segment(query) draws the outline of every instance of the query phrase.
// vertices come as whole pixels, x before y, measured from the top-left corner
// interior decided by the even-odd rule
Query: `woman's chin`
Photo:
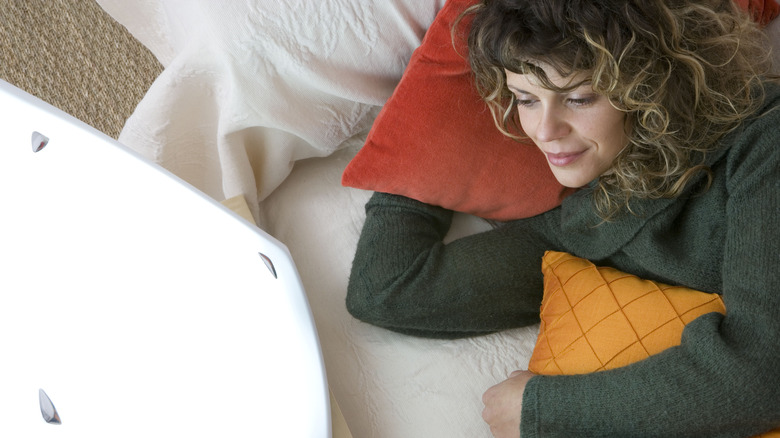
[[[585,186],[598,177],[598,175],[591,176],[590,174],[574,171],[576,170],[568,170],[551,167],[555,178],[563,186],[569,188],[580,188]]]

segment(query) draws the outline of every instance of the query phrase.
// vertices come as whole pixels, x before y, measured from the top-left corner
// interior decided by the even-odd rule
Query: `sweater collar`
[[[631,201],[631,212],[624,212],[610,222],[606,222],[598,216],[593,205],[592,195],[596,186],[595,182],[564,199],[561,208],[561,220],[562,240],[576,255],[592,260],[604,259],[614,254],[634,238],[649,221],[658,215],[672,208],[682,209],[683,203],[677,201],[689,196],[691,192],[698,189],[708,176],[703,172],[699,172],[688,184],[682,194],[674,198],[646,199],[635,199]],[[723,146],[707,155],[703,163],[710,168],[725,155],[728,149],[725,145],[732,144],[733,133],[726,136],[721,142]]]

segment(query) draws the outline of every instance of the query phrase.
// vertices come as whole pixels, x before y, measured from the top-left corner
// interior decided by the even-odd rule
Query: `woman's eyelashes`
[[[523,97],[517,97],[516,95],[515,100],[515,104],[520,107],[528,107],[532,105],[537,101],[536,99],[532,99]]]
[[[583,107],[591,105],[597,100],[597,96],[593,95],[587,95],[583,96],[568,96],[564,98],[564,103],[573,107]],[[514,98],[516,107],[531,107],[539,101],[537,98],[529,96],[515,96]]]
[[[587,106],[591,104],[595,101],[595,97],[593,96],[584,96],[582,97],[571,97],[567,98],[567,102],[572,105],[575,106]]]

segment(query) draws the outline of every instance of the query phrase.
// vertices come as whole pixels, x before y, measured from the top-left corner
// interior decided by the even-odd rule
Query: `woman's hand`
[[[482,415],[485,422],[489,425],[491,432],[495,438],[520,438],[520,424],[523,393],[528,380],[535,375],[528,371],[513,371],[508,379],[488,389],[483,396],[484,409]]]

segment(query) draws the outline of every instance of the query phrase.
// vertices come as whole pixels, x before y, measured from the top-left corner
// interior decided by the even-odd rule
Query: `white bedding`
[[[355,149],[347,148],[327,158],[306,160],[298,163],[290,176],[263,204],[272,233],[289,247],[298,267],[312,307],[322,346],[330,385],[354,437],[398,438],[427,437],[491,437],[481,418],[481,397],[484,390],[503,379],[514,369],[525,368],[536,338],[537,326],[490,336],[454,341],[420,339],[397,334],[356,321],[347,312],[344,304],[348,274],[364,215],[363,206],[371,193],[340,187],[340,175]],[[466,215],[459,215],[450,237],[488,228],[485,222]]]
[[[346,311],[344,301],[349,271],[364,216],[363,206],[371,193],[340,187],[341,172],[362,142],[381,105],[390,96],[410,56],[445,0],[237,0],[218,2],[211,0],[98,0],[102,7],[151,50],[166,67],[125,126],[119,141],[156,161],[217,200],[244,194],[260,226],[286,244],[294,257],[308,295],[318,329],[330,386],[355,438],[490,437],[490,433],[481,419],[481,394],[513,370],[526,367],[535,340],[537,326],[479,338],[451,341],[418,339],[394,333],[356,321]],[[460,214],[450,237],[489,228],[486,222]]]
[[[394,89],[411,54],[445,0],[396,0],[372,2],[353,0],[231,0],[227,1],[191,0],[141,0],[137,2],[98,0],[99,4],[157,56],[165,68],[127,122],[118,140],[161,164],[217,200],[244,194],[257,218],[257,200],[266,198],[287,176],[296,160],[327,156],[339,149],[345,140],[369,128],[377,112]]]

